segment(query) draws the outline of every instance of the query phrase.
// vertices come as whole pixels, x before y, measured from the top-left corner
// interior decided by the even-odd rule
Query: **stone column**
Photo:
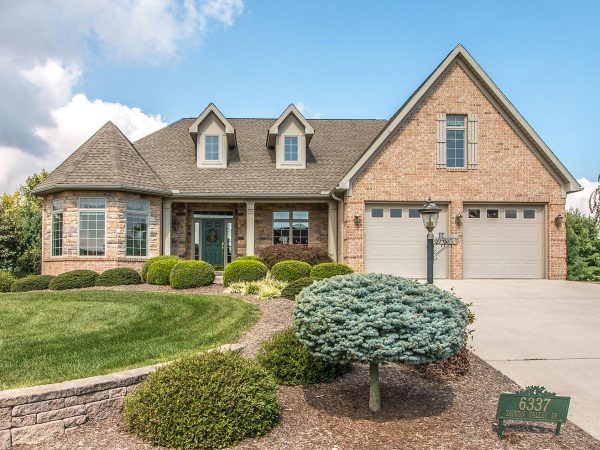
[[[329,208],[328,209],[328,252],[333,261],[337,261],[337,205],[335,201],[329,201],[328,204]]]
[[[163,215],[162,226],[162,246],[163,244],[162,253],[164,255],[171,255],[171,237],[172,217],[171,208],[173,203],[169,200],[163,200],[163,207],[162,211]]]
[[[246,202],[246,256],[254,256],[255,240],[255,223],[255,202]]]

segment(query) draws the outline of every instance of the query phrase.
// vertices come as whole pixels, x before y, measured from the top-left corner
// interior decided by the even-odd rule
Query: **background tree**
[[[567,260],[567,275],[569,280],[600,280],[600,227],[595,218],[586,216],[582,214],[577,210],[567,212],[567,247],[568,251]]]
[[[589,205],[590,211],[592,215],[600,225],[600,174],[598,178],[599,185],[592,193],[589,200]]]
[[[48,176],[48,172],[43,171],[31,175],[17,191],[11,194],[3,194],[0,200],[0,270],[7,270],[18,274],[39,273],[41,264],[41,240],[42,200],[33,194],[32,190]]]
[[[457,297],[432,285],[427,285],[395,276],[379,274],[351,274],[318,281],[298,294],[295,319],[298,338],[318,358],[329,362],[344,363],[353,361],[368,362],[370,369],[370,396],[369,407],[374,413],[381,410],[379,376],[379,364],[386,361],[413,364],[421,364],[441,360],[456,354],[463,345],[468,317],[467,306]]]

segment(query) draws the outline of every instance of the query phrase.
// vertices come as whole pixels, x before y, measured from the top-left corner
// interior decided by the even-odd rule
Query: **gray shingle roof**
[[[182,119],[133,143],[140,153],[170,189],[178,190],[182,193],[224,194],[297,194],[318,195],[323,191],[333,189],[346,173],[359,158],[373,139],[386,124],[387,120],[331,119],[317,119],[307,120],[316,131],[307,151],[307,169],[276,169],[275,150],[267,147],[265,143],[268,129],[277,119],[228,119],[235,128],[237,140],[237,148],[229,149],[227,169],[198,168],[196,164],[196,151],[188,129],[195,119]]]
[[[104,125],[61,164],[35,189],[35,193],[43,193],[85,186],[87,188],[110,188],[131,191],[168,193],[167,188],[130,142],[114,124],[109,121]]]

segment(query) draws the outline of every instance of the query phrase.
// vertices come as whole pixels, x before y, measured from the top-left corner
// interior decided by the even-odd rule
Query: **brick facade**
[[[464,203],[510,203],[537,204],[546,206],[546,272],[549,279],[566,279],[566,232],[564,224],[559,229],[553,224],[554,217],[565,212],[565,199],[561,194],[561,186],[477,86],[460,65],[455,63],[438,81],[426,97],[389,137],[381,150],[368,164],[352,184],[352,196],[345,197],[344,220],[344,261],[356,270],[364,270],[364,219],[360,225],[354,225],[354,215],[357,211],[364,217],[365,203],[373,201],[422,202],[430,196],[437,202],[449,204],[450,233],[462,235],[462,226],[457,225],[455,218],[462,211]],[[479,169],[438,169],[436,163],[436,113],[459,114],[477,113],[479,117]],[[456,279],[463,278],[463,247],[460,243],[450,249],[450,277]]]

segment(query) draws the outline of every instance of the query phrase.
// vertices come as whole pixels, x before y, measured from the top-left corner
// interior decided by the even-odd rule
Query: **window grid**
[[[293,161],[298,161],[298,136],[284,136],[284,160],[292,162]]]
[[[448,115],[446,119],[446,165],[450,168],[460,168],[465,167],[465,151],[466,121],[465,116],[459,115]]]
[[[126,256],[147,256],[147,230],[149,203],[144,200],[131,200],[127,202],[126,239]]]
[[[105,198],[100,197],[96,198],[79,198],[79,256],[105,256]]]
[[[309,241],[309,215],[308,211],[275,211],[273,214],[273,243],[308,245]]]
[[[205,138],[205,161],[219,161],[219,136],[215,136],[207,135]]]
[[[63,212],[54,212],[52,215],[52,256],[62,256],[63,238]]]

